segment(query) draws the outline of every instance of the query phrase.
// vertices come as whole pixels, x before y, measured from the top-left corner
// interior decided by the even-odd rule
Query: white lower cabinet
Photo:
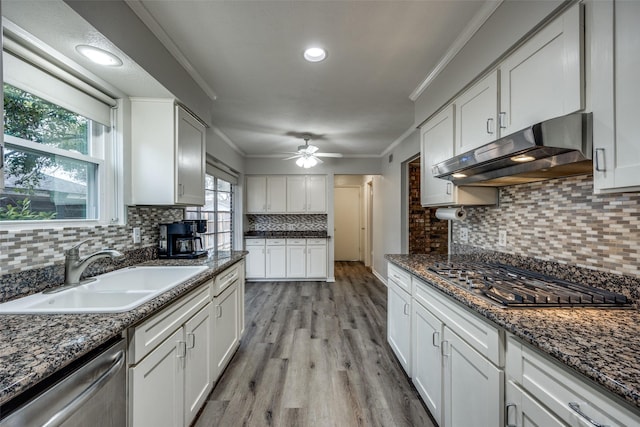
[[[327,278],[327,260],[328,256],[327,251],[326,239],[307,239],[306,254],[306,278]]]
[[[531,425],[547,426],[564,425],[585,427],[590,426],[627,427],[640,426],[640,417],[627,408],[607,396],[591,384],[580,378],[570,371],[512,336],[507,338],[507,353],[506,370],[508,383],[507,388],[508,396],[506,407],[509,425],[515,427],[525,427]]]
[[[286,273],[286,247],[284,239],[267,239],[265,265],[266,263],[266,273],[265,277],[284,277]]]
[[[305,239],[287,239],[286,254],[286,278],[306,278],[306,243]]]
[[[248,253],[246,257],[246,278],[250,279],[259,278],[266,278],[266,258],[265,239],[245,239],[245,249]]]
[[[435,316],[421,305],[416,303],[413,307],[412,315],[413,345],[412,352],[413,368],[413,382],[428,409],[437,423],[441,426],[443,417],[442,402],[443,384],[441,343],[444,324]]]
[[[388,281],[388,293],[387,310],[388,314],[387,323],[387,338],[390,345],[408,376],[411,376],[411,295],[402,290],[399,284],[395,283],[394,280],[389,278]]]
[[[445,326],[442,344],[444,383],[443,403],[444,415],[444,422],[440,424],[449,427],[488,426],[503,426],[503,371],[491,363],[473,348]]]
[[[179,329],[161,344],[149,355],[129,371],[129,389],[131,405],[130,406],[130,424],[134,427],[154,427],[164,425],[183,426],[184,409],[184,387],[183,383],[184,373],[184,359],[183,330]]]
[[[128,394],[129,404],[129,427],[150,427],[165,426],[178,427],[191,425],[222,371],[229,362],[238,346],[243,326],[244,306],[240,300],[243,295],[244,281],[244,262],[240,261],[225,270],[213,280],[202,285],[129,330],[128,356],[129,374]]]
[[[326,279],[328,272],[328,261],[327,242],[326,238],[299,238],[273,239],[245,239],[245,248],[248,252],[246,267],[246,279]]]
[[[215,344],[213,354],[213,370],[216,378],[220,375],[233,355],[239,341],[239,325],[238,320],[240,305],[238,284],[237,282],[230,285],[219,295],[214,298],[214,302],[212,306],[213,312],[214,326],[213,331]]]

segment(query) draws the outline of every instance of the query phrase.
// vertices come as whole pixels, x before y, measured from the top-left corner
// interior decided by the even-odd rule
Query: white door
[[[184,422],[184,369],[185,357],[184,329],[180,328],[135,366],[130,369],[129,374],[131,390],[130,418],[134,427],[153,427],[169,425],[174,426],[182,426]]]
[[[388,279],[387,324],[387,338],[390,345],[408,376],[411,376],[411,296],[400,289],[398,285],[394,283],[393,279]]]
[[[177,189],[176,202],[183,204],[189,204],[199,206],[204,205],[205,201],[204,193],[205,165],[205,130],[202,124],[180,107],[176,107],[177,123],[177,166]]]
[[[465,92],[455,100],[455,121],[456,125],[454,154],[458,155],[472,150],[496,139],[499,132],[497,123],[498,105],[498,72],[494,71]]]
[[[287,187],[286,176],[267,176],[267,189],[266,212],[271,213],[286,213],[287,194],[286,189]]]
[[[287,176],[286,180],[287,184],[287,213],[302,213],[306,212],[307,205],[306,196],[306,177],[302,175],[298,176]]]
[[[504,375],[503,371],[497,368],[449,329],[445,325],[442,345],[444,382],[443,406],[445,411],[443,423],[445,427],[498,426],[503,425],[503,379]]]
[[[515,427],[564,427],[567,425],[561,421],[551,412],[539,403],[528,394],[511,381],[507,381],[506,387],[505,420],[505,425]]]
[[[257,246],[253,246],[247,245],[246,250],[248,253],[246,257],[246,278],[250,279],[253,278],[265,278],[266,268],[265,249],[264,245]]]
[[[508,57],[500,66],[500,106],[502,117],[503,135],[508,135],[529,126],[550,118],[557,117],[583,109],[583,74],[582,60],[583,56],[582,35],[582,5],[576,4],[540,31]]]
[[[247,205],[246,209],[247,213],[262,213],[266,212],[266,176],[246,176],[246,201]]]
[[[306,278],[306,244],[304,245],[287,245],[287,250],[286,265],[287,271],[286,278]]]
[[[414,301],[413,305],[412,328],[413,338],[412,357],[413,367],[412,372],[414,384],[430,412],[438,424],[442,426],[442,370],[441,347],[443,324],[440,320],[418,303]]]
[[[204,403],[215,379],[213,372],[213,347],[212,343],[213,335],[213,322],[211,314],[211,304],[209,303],[190,319],[185,324],[186,358],[185,381],[185,426],[189,426]]]
[[[307,176],[306,184],[307,196],[307,202],[306,211],[309,213],[326,213],[326,176],[313,176]]]
[[[286,245],[280,245],[266,246],[266,278],[282,278],[286,277]]]
[[[306,278],[326,278],[327,274],[327,245],[309,245],[307,248],[306,269],[307,267]]]
[[[421,129],[421,201],[423,206],[434,206],[453,203],[454,199],[454,185],[448,181],[434,177],[434,165],[449,158],[453,157],[454,143],[454,106],[450,105],[427,122]]]
[[[334,190],[334,225],[335,229],[334,236],[335,241],[334,245],[334,256],[336,261],[357,261],[361,260],[360,253],[361,216],[360,187],[336,187]]]
[[[239,308],[239,298],[238,283],[236,282],[228,287],[223,293],[214,298],[213,305],[214,328],[213,332],[214,346],[213,358],[215,362],[214,369],[214,374],[217,379],[234,353],[235,348],[239,338],[238,322]]]

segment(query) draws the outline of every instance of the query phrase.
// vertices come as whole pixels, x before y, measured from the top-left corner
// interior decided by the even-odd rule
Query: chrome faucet
[[[89,264],[98,259],[107,257],[114,258],[120,258],[125,256],[118,251],[111,249],[103,249],[80,259],[80,246],[92,239],[88,239],[65,251],[65,277],[64,281],[65,287],[80,285],[80,277]]]

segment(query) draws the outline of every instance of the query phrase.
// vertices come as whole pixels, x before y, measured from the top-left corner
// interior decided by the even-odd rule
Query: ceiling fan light
[[[303,157],[301,157],[296,160],[296,165],[300,167],[304,167],[305,158]]]
[[[316,166],[318,163],[317,159],[313,156],[309,157],[305,160],[305,168],[310,168]]]

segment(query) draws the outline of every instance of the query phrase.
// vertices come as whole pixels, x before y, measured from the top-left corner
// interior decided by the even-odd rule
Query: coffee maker
[[[173,258],[192,259],[207,255],[207,251],[203,249],[202,238],[198,235],[207,231],[207,227],[206,220],[183,220],[183,221],[159,225],[159,258]]]

